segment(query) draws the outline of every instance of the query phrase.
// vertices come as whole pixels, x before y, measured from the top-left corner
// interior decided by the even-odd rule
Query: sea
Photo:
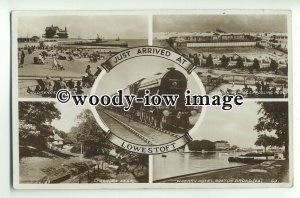
[[[130,47],[143,46],[148,44],[148,40],[146,39],[126,39],[122,40],[122,39],[120,40],[128,43],[128,47]],[[23,43],[18,43],[18,47],[22,48],[26,46],[39,46],[39,42],[21,42]],[[57,45],[57,42],[45,42],[45,44],[50,45]],[[102,48],[106,48],[108,47],[101,46],[97,46],[101,49]],[[115,41],[112,39],[107,39],[108,43],[110,41]],[[73,39],[67,39],[70,41],[75,40]],[[77,47],[83,47],[79,45],[78,45]],[[76,47],[74,44],[73,47]],[[95,46],[92,47],[95,48]],[[116,47],[111,47],[114,48]]]
[[[153,181],[172,177],[177,176],[206,171],[224,168],[233,167],[238,166],[243,164],[239,163],[234,163],[228,162],[228,157],[232,156],[237,156],[243,153],[225,152],[191,152],[175,151],[171,152],[161,155],[155,155],[153,158]]]

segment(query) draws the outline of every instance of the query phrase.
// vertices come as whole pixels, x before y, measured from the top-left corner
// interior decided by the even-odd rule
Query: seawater
[[[241,165],[240,163],[228,163],[228,157],[236,155],[241,155],[239,154],[234,154],[234,152],[225,153],[221,152],[208,152],[204,153],[200,152],[191,152],[187,153],[181,152],[172,152],[162,155],[155,155],[153,158],[153,181],[157,180],[186,174],[195,173],[211,170],[223,168],[233,167]]]

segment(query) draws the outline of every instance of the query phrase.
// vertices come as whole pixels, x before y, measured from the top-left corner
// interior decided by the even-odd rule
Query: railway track
[[[128,141],[140,144],[157,145],[165,143],[170,142],[179,138],[182,136],[171,132],[154,127],[140,121],[134,120],[127,116],[121,115],[106,109],[97,109],[101,117],[115,135],[119,136]],[[118,128],[117,125],[122,126],[122,128]]]

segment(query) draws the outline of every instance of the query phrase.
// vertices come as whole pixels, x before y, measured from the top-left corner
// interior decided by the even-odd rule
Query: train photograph
[[[144,98],[146,92],[151,96],[155,95],[159,96],[166,95],[179,95],[175,105],[168,106],[163,102],[159,105],[146,105],[142,102],[134,101],[131,107],[128,111],[124,111],[124,106],[97,106],[96,109],[101,119],[114,134],[127,141],[142,145],[158,145],[171,142],[186,134],[195,124],[199,118],[201,113],[201,108],[189,107],[185,106],[185,93],[188,88],[195,94],[201,94],[200,87],[194,78],[183,69],[175,64],[167,60],[158,59],[154,57],[140,57],[126,61],[108,73],[104,75],[97,86],[96,95],[108,95],[112,96],[116,95],[117,90],[122,90],[123,95],[134,95],[138,98]],[[113,81],[110,79],[119,79]]]

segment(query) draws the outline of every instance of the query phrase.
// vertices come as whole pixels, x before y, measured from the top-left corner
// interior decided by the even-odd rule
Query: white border
[[[89,184],[68,184],[64,185],[50,184],[21,184],[17,183],[19,174],[18,165],[14,167],[14,172],[13,176],[14,180],[14,187],[20,189],[84,189],[107,188],[222,188],[229,187],[233,188],[266,187],[290,187],[293,183],[270,184],[266,183],[262,184],[215,184],[217,183],[209,184],[200,183],[196,184],[164,184],[160,183],[150,184]],[[289,97],[290,133],[290,165],[291,177],[293,174],[293,136],[293,123],[293,119],[292,81],[291,81],[293,73],[292,72],[292,44],[291,19],[290,17],[288,22],[289,26],[289,86]],[[18,102],[17,100],[18,96],[17,91],[17,73],[16,61],[17,59],[15,51],[17,48],[17,43],[12,42],[12,63],[12,110],[13,114],[12,123],[13,130],[16,130],[18,125],[17,121],[18,116],[17,109]],[[221,14],[225,10],[176,10],[160,11],[157,10],[153,11],[125,11],[121,12],[123,14],[127,13],[132,15],[159,14],[165,15],[168,14],[181,14],[185,13],[192,14]],[[258,12],[258,10],[241,10],[231,10],[226,10],[226,14],[254,14]],[[260,10],[258,14],[272,14],[276,13],[287,14],[288,10]],[[13,156],[13,163],[15,166],[18,161],[18,149],[14,149]],[[15,137],[16,133],[13,133],[13,147],[18,147],[18,138]],[[121,11],[103,11],[102,14],[120,14],[120,12]],[[17,36],[16,32],[12,31],[12,35],[13,41],[16,41]],[[16,23],[16,18],[12,17],[13,28]],[[61,11],[57,14],[68,14],[71,12]],[[38,14],[42,13],[46,15],[53,12],[35,12]],[[87,14],[97,14],[96,11],[88,11]],[[71,13],[75,14],[78,13],[83,14],[83,12],[74,11]],[[275,101],[272,99],[266,99],[263,101]],[[287,15],[291,16],[291,12]],[[294,180],[290,178],[291,182]]]

